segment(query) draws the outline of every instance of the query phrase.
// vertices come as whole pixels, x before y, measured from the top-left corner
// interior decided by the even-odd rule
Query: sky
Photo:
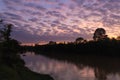
[[[0,0],[0,18],[4,20],[4,21],[8,23],[12,23],[14,25],[13,28],[12,37],[17,40],[24,43],[35,42],[39,42],[58,41],[73,41],[78,37],[82,37],[85,39],[92,39],[94,31],[98,28],[103,28],[105,29],[107,34],[109,37],[113,37],[120,36],[120,0]]]

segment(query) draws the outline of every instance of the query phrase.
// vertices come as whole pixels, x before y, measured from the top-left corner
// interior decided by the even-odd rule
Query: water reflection
[[[83,59],[81,58],[78,64],[77,60],[76,62],[68,61],[70,60],[60,61],[53,59],[40,55],[34,55],[34,53],[30,54],[32,53],[27,53],[26,56],[22,56],[22,57],[25,61],[26,62],[26,66],[30,68],[32,70],[36,72],[45,74],[49,74],[53,77],[54,77],[55,80],[120,80],[120,75],[118,66],[119,68],[120,66],[115,64],[117,63],[116,62],[111,64],[116,67],[113,67],[109,64],[111,63],[105,63],[105,64],[101,65],[101,63],[97,61],[93,60],[95,61],[88,59],[86,60],[84,57]],[[82,62],[83,60],[84,62],[84,63]],[[95,64],[98,63],[100,64]],[[107,66],[105,65],[106,64],[107,64]],[[104,67],[105,66],[106,66],[106,68]],[[117,69],[114,69],[115,68]]]

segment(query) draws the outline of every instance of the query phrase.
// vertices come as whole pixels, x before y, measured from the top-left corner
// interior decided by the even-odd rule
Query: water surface
[[[51,58],[46,57],[42,55],[36,55],[33,53],[29,53],[31,52],[27,53],[26,52],[26,56],[22,56],[22,58],[23,58],[25,62],[27,67],[31,69],[33,71],[44,74],[48,74],[52,76],[55,80],[120,80],[120,71],[119,67],[120,68],[119,64],[120,64],[118,59],[116,60],[111,60],[113,61],[107,59],[107,61],[105,60],[96,60],[96,62],[93,58],[93,60],[88,58],[89,59],[82,60],[84,59],[80,59],[80,60],[81,61],[77,62],[72,61],[74,62],[67,60],[59,60]]]

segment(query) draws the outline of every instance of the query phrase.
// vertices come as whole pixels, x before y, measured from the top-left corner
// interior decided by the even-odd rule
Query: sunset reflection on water
[[[106,76],[105,74],[107,74],[103,71],[98,69],[94,69],[90,67],[86,66],[82,67],[78,66],[73,63],[72,63],[65,61],[60,61],[52,59],[49,58],[41,55],[34,55],[34,53],[30,54],[32,53],[27,53],[26,56],[22,56],[22,57],[26,63],[27,64],[25,65],[33,71],[44,74],[48,74],[52,76],[55,80],[120,80],[120,75],[118,74],[110,74]]]

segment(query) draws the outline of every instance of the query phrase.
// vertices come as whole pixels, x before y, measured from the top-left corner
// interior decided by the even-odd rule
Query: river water
[[[28,52],[24,55],[26,56],[21,56],[22,58],[25,62],[27,67],[33,71],[39,73],[44,74],[48,74],[52,76],[55,80],[120,80],[120,67],[119,63],[120,61],[117,59],[112,59],[112,61],[107,59],[107,62],[106,60],[100,61],[97,62],[97,60],[91,61],[92,59],[83,60],[84,63],[83,64],[81,59],[80,64],[78,61],[77,63],[73,61],[72,63],[72,61],[64,60],[59,60],[52,58],[47,57],[42,55],[35,55],[34,52]],[[88,60],[89,62],[86,61]]]

